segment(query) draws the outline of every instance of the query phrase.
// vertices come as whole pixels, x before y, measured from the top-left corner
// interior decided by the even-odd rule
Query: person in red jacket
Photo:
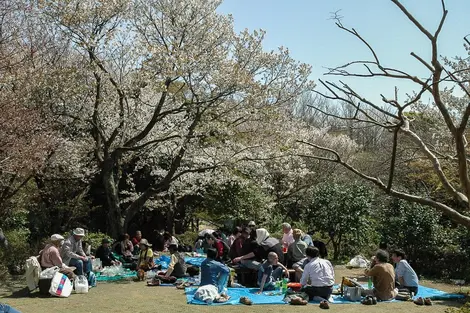
[[[139,244],[142,238],[142,234],[141,231],[136,231],[135,235],[132,239],[132,241],[131,239],[133,245],[135,246],[133,247],[139,246]]]
[[[206,243],[207,241],[208,246],[213,247],[217,252],[217,256],[216,260],[222,263],[225,258],[226,260],[226,255],[227,253],[222,240],[218,239],[212,234],[206,234],[205,237]]]

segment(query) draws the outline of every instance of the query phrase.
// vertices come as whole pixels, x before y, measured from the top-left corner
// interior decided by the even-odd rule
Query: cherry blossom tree
[[[21,1],[5,0],[0,3],[0,120],[1,129],[0,138],[0,214],[7,214],[7,201],[17,194],[22,187],[42,168],[45,162],[53,151],[57,143],[57,137],[50,124],[46,122],[40,112],[32,104],[29,92],[33,86],[32,76],[38,75],[43,69],[36,63],[40,52],[39,42],[42,38],[35,33],[26,19],[28,7]]]
[[[111,234],[116,235],[126,228],[133,216],[147,203],[170,189],[173,182],[183,180],[191,174],[214,170],[227,163],[233,163],[241,153],[254,148],[243,143],[244,134],[255,129],[243,129],[250,121],[261,118],[271,109],[292,103],[302,91],[310,89],[313,85],[308,79],[310,67],[293,60],[285,47],[268,53],[262,50],[263,31],[235,33],[232,18],[215,13],[220,1],[132,0],[73,0],[69,1],[41,1],[37,13],[53,32],[58,30],[59,37],[70,45],[61,56],[61,64],[51,69],[51,76],[42,82],[43,92],[40,100],[76,137],[92,139],[93,153],[100,179],[105,189],[108,211],[108,227]],[[132,167],[137,171],[143,168],[149,168],[151,182],[145,188],[137,190],[131,195],[122,193],[123,169]],[[132,180],[129,175],[125,178],[131,186]]]

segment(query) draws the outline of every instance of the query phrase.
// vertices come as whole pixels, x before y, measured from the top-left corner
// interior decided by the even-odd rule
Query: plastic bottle
[[[278,278],[275,284],[275,289],[277,290],[281,290],[281,281],[278,279],[280,278]]]
[[[368,288],[369,290],[372,289],[373,285],[372,281],[372,277],[369,276],[368,279]]]
[[[284,278],[282,282],[282,292],[285,293],[287,292],[287,288],[288,280],[287,278]]]

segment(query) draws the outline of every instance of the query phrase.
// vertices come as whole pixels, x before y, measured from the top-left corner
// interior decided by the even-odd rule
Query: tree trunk
[[[332,244],[333,242],[333,251],[334,249],[333,258],[334,260],[338,260],[340,251],[339,252],[339,248],[338,244],[333,241]]]
[[[107,232],[114,238],[119,238],[119,235],[124,232],[124,218],[121,213],[120,201],[119,196],[118,180],[115,173],[115,169],[113,160],[107,160],[104,162],[103,175],[103,183],[106,195],[108,207]]]

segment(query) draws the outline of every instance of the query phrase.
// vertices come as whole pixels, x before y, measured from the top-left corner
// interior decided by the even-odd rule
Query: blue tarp
[[[252,300],[253,304],[287,304],[283,301],[284,295],[268,295],[273,292],[265,292],[259,295],[255,293],[260,289],[252,288],[228,288],[228,295],[231,297],[229,301],[225,303],[214,303],[210,305],[240,305],[239,301],[241,297],[247,297]],[[464,295],[446,293],[446,292],[423,286],[419,286],[419,291],[417,297],[421,297],[425,298],[428,297],[434,300],[443,300],[464,298]],[[206,303],[194,299],[194,294],[197,288],[192,287],[185,290],[188,304],[207,305]],[[338,295],[334,295],[332,304],[358,304],[361,302],[352,302],[345,299]],[[398,300],[388,301],[389,302],[399,302]]]
[[[193,266],[200,267],[202,262],[206,259],[202,257],[186,257],[185,259],[185,263]]]

